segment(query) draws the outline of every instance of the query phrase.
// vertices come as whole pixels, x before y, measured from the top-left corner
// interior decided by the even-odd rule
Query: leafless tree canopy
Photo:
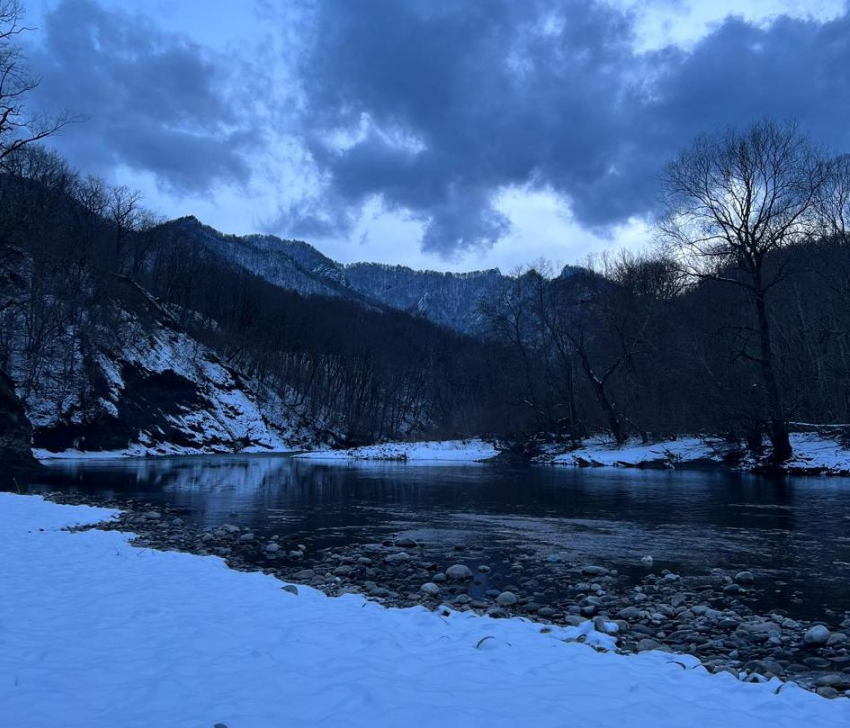
[[[17,44],[18,36],[29,29],[23,22],[23,8],[18,0],[0,0],[0,169],[6,169],[9,156],[24,146],[53,135],[75,118],[66,111],[57,116],[29,113],[25,103],[29,93],[38,86],[38,79],[28,74],[21,49]]]
[[[807,239],[817,231],[817,202],[828,177],[828,169],[808,139],[794,124],[780,124],[765,120],[743,131],[731,130],[719,135],[699,137],[691,147],[665,168],[662,178],[665,194],[665,213],[659,226],[666,253],[687,273],[698,278],[726,279],[736,284],[758,289],[765,256],[785,246]],[[730,266],[746,273],[743,278],[725,276]],[[775,281],[765,281],[762,287],[769,288]]]

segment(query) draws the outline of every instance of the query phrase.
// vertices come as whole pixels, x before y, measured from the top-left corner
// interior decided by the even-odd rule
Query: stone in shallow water
[[[436,584],[432,582],[427,582],[420,587],[420,590],[427,595],[433,597],[438,596],[440,592],[440,587]]]
[[[471,580],[473,577],[473,573],[466,565],[456,564],[446,570],[446,576],[450,579],[458,581]]]
[[[609,574],[609,570],[603,567],[595,565],[586,565],[581,568],[581,574],[588,576],[605,576]]]
[[[734,581],[740,584],[753,584],[755,580],[753,574],[748,571],[742,571],[735,574]]]

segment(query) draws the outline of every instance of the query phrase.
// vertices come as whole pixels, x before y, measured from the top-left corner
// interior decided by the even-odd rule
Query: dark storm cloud
[[[85,117],[85,122],[68,128],[56,142],[63,154],[85,171],[105,172],[119,165],[154,173],[159,183],[180,194],[206,191],[219,182],[242,183],[251,175],[245,155],[258,143],[258,135],[243,125],[236,111],[238,104],[228,89],[233,86],[225,61],[183,37],[160,30],[152,21],[118,10],[108,10],[89,0],[64,0],[47,16],[39,34],[39,47],[30,52],[30,61],[42,81],[35,100],[50,110],[65,108]]]
[[[301,65],[307,99],[305,122],[311,133],[304,136],[327,182],[323,227],[337,222],[343,229],[366,199],[378,194],[390,208],[402,208],[428,222],[423,247],[445,255],[490,244],[504,234],[507,223],[492,206],[494,192],[505,185],[548,186],[570,200],[579,223],[600,230],[636,215],[651,215],[657,195],[656,176],[660,166],[697,133],[766,116],[799,118],[818,140],[843,149],[850,147],[846,121],[850,107],[850,23],[847,16],[826,24],[781,18],[763,30],[734,19],[727,20],[689,52],[674,48],[638,55],[633,51],[633,18],[611,7],[575,0],[472,0],[462,3],[434,0],[323,0],[315,5],[315,43]],[[367,127],[354,145],[327,144],[327,131]]]

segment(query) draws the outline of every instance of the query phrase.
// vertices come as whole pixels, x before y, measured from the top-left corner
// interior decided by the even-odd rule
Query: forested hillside
[[[9,157],[0,185],[0,367],[9,375],[33,427],[35,447],[56,451],[68,449],[161,452],[272,450],[318,444],[351,445],[396,438],[437,438],[483,435],[525,445],[528,454],[542,441],[572,444],[593,433],[608,432],[614,440],[695,434],[723,435],[758,454],[782,448],[782,430],[850,422],[850,246],[843,222],[850,188],[846,160],[831,165],[809,223],[788,243],[757,250],[757,290],[748,263],[756,253],[719,252],[702,271],[670,246],[653,253],[608,255],[559,272],[542,265],[506,277],[497,271],[452,276],[379,265],[340,266],[308,245],[267,236],[229,237],[188,218],[162,223],[146,212],[136,193],[72,171],[60,158],[34,145]]]
[[[317,443],[361,443],[389,437],[437,437],[486,431],[496,422],[514,420],[501,393],[508,375],[498,364],[505,358],[502,345],[456,334],[419,317],[343,297],[302,294],[267,282],[197,239],[195,222],[188,236],[185,222],[155,224],[130,191],[77,175],[54,155],[32,146],[19,152],[0,186],[0,237],[3,281],[0,365],[10,374],[34,426],[36,447],[165,451],[276,449]]]

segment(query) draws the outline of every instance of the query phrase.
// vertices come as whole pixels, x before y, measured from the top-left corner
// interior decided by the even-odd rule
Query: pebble
[[[473,573],[466,565],[456,564],[447,569],[445,573],[448,578],[457,581],[462,581],[471,580],[473,577]]]
[[[639,652],[654,650],[658,649],[661,646],[660,643],[653,639],[649,638],[642,638],[637,644],[637,648]]]
[[[395,553],[387,556],[386,561],[392,563],[404,562],[409,561],[412,557],[406,552],[402,551],[402,552]]]
[[[740,584],[745,584],[749,585],[755,583],[754,575],[749,571],[742,571],[735,574],[734,581]]]
[[[594,565],[586,565],[581,568],[581,573],[586,576],[606,576],[610,573],[608,569],[600,566]]]
[[[441,590],[439,586],[432,582],[427,582],[420,587],[421,591],[429,596],[434,597],[438,596]]]
[[[815,625],[806,632],[804,636],[804,641],[806,645],[813,646],[815,647],[825,645],[829,639],[831,634],[828,628],[822,625]]]
[[[418,546],[418,543],[414,539],[407,537],[402,537],[394,541],[394,545],[401,548],[414,548]]]
[[[269,542],[265,547],[265,551],[269,553],[275,553],[279,551],[281,547],[276,542]]]
[[[501,592],[496,599],[497,604],[502,607],[507,607],[515,605],[519,601],[517,596],[513,593],[509,591]]]
[[[283,590],[296,596],[298,595],[298,589],[295,585],[287,584],[282,587],[282,591]]]
[[[824,687],[818,687],[816,691],[817,694],[825,698],[832,699],[839,697],[840,693],[833,687],[826,686]]]

